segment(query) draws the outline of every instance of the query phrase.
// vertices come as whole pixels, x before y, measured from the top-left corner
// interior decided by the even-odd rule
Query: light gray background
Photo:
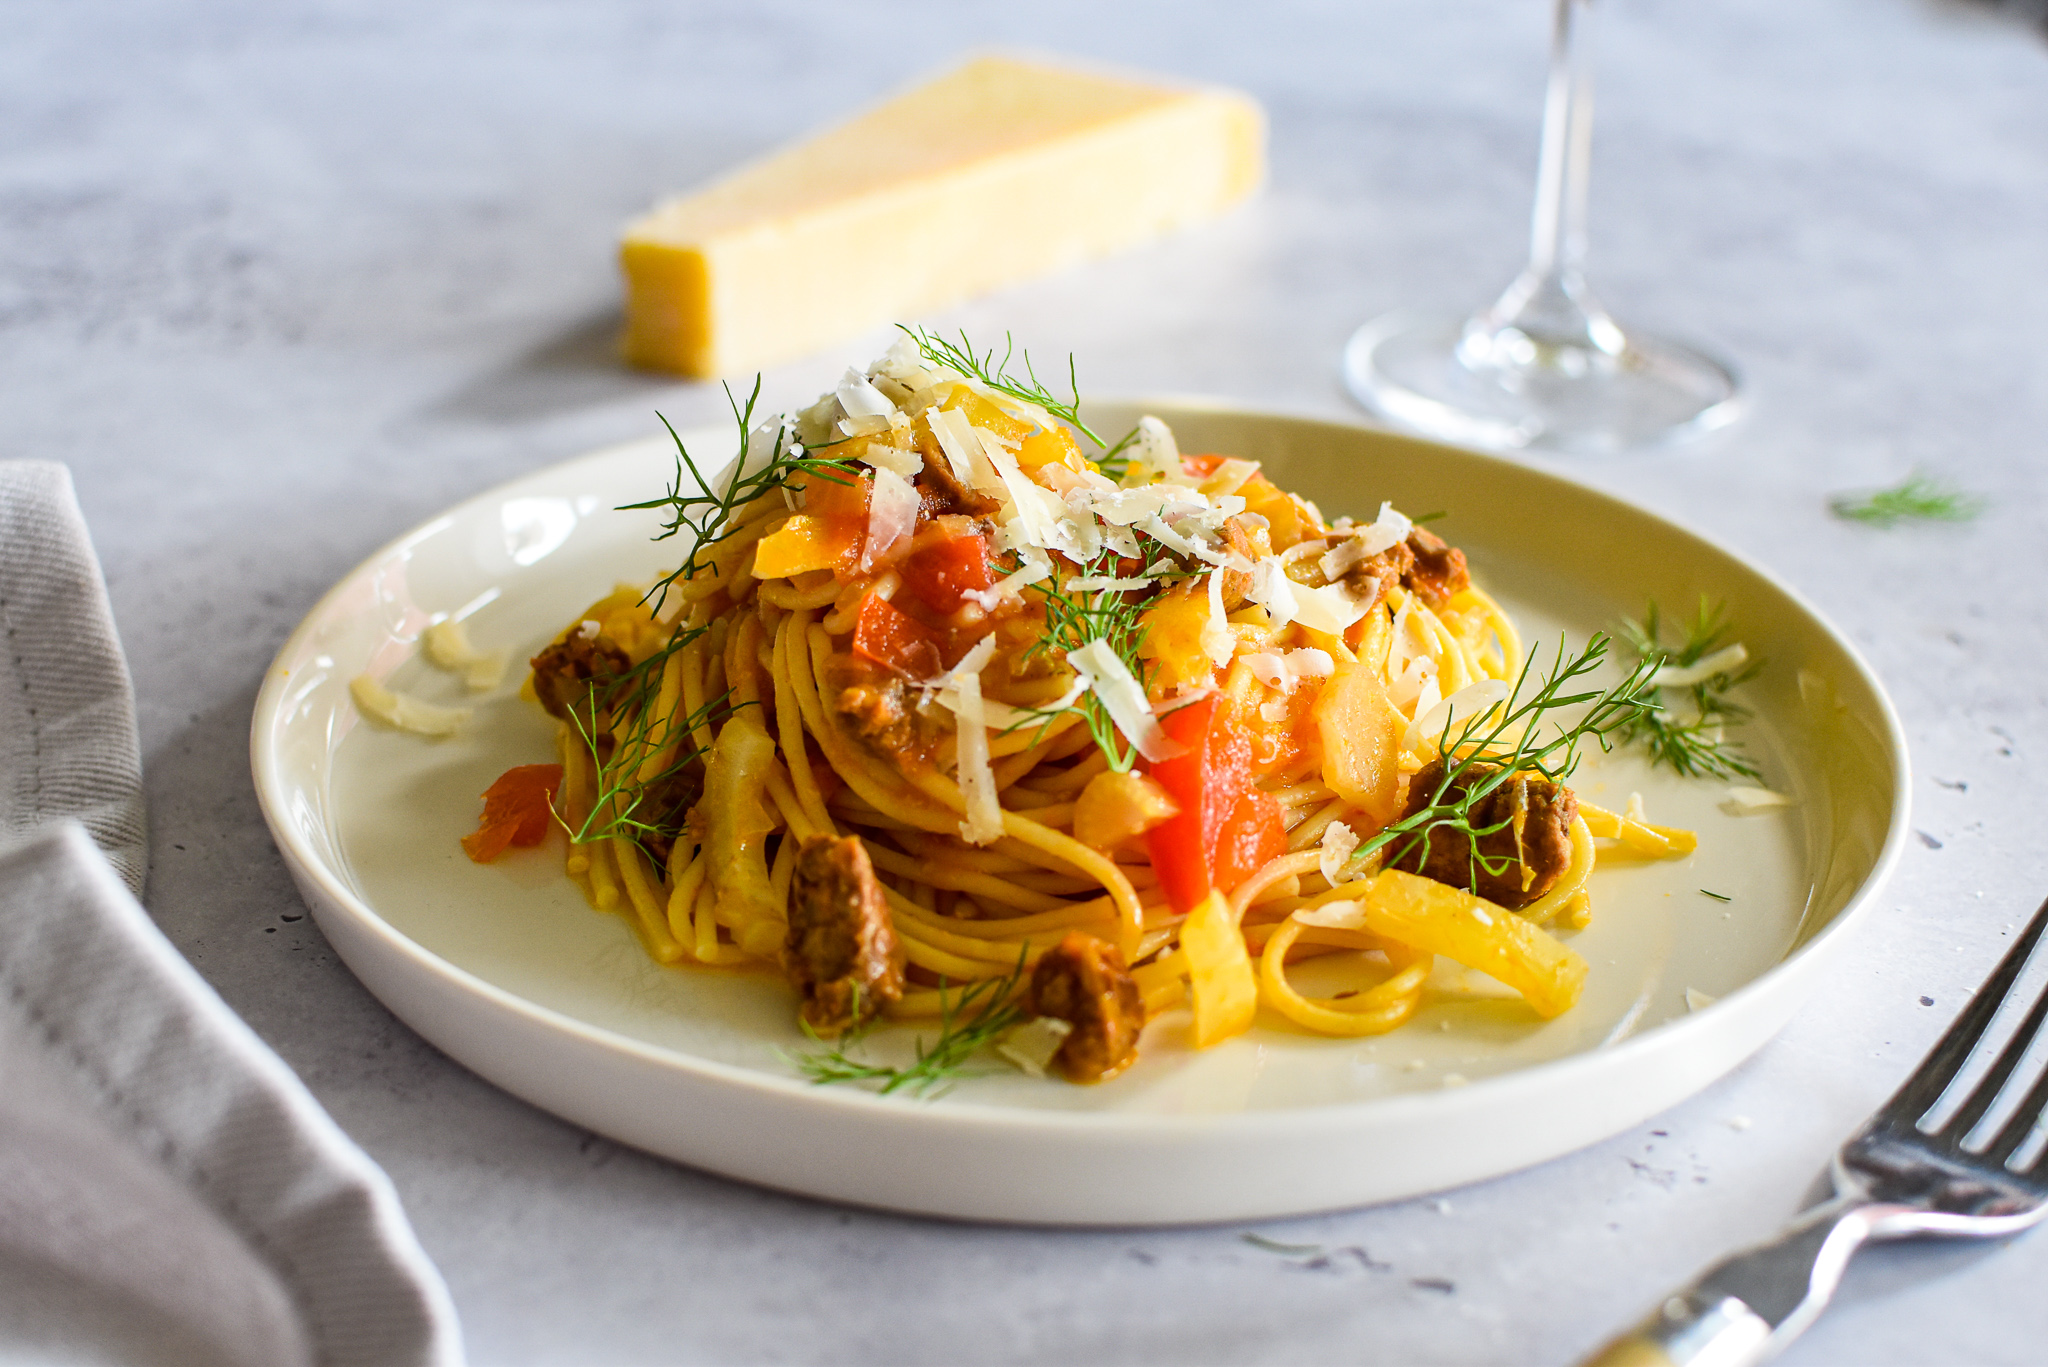
[[[150,906],[166,932],[392,1175],[454,1291],[477,1362],[1565,1362],[1652,1303],[1664,1286],[1794,1210],[1833,1146],[1919,1057],[2048,886],[2038,815],[2048,778],[2043,317],[2048,301],[2048,47],[2034,31],[1933,0],[1614,0],[1601,8],[1594,275],[1621,316],[1698,337],[1739,360],[1754,386],[1751,419],[1701,450],[1597,467],[1600,481],[1757,558],[1811,598],[1866,651],[1900,706],[1913,745],[1916,840],[1866,931],[1793,1027],[1727,1081],[1645,1127],[1547,1167],[1431,1201],[1262,1227],[1269,1238],[1342,1250],[1321,1267],[1248,1246],[1239,1229],[1069,1234],[951,1226],[836,1208],[737,1186],[627,1152],[496,1092],[431,1050],[367,996],[310,927],[258,815],[246,767],[246,725],[263,666],[320,592],[378,544],[483,485],[652,428],[657,405],[680,425],[716,417],[720,394],[614,368],[614,231],[628,213],[859,105],[978,44],[1022,43],[1243,86],[1272,114],[1272,184],[1250,209],[1167,244],[1013,290],[930,321],[1075,352],[1095,393],[1184,390],[1343,416],[1334,357],[1355,324],[1393,305],[1479,303],[1517,267],[1533,167],[1548,10],[1545,0],[819,5],[783,4],[4,4],[0,48],[0,454],[68,460],[99,547],[135,678],[154,831]],[[2035,1362],[2048,1324],[2048,1233],[1999,1249],[1897,1251],[1872,1257],[1791,1364]],[[1918,466],[1985,493],[1991,508],[1973,527],[1874,531],[1829,519],[1828,493],[1893,481]],[[865,342],[769,373],[770,402],[808,400]]]

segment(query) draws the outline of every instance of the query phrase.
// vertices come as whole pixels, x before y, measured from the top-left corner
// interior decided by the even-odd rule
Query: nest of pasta
[[[1370,521],[1331,519],[1236,455],[1184,453],[1156,418],[1108,444],[1041,386],[971,352],[915,334],[805,410],[756,424],[748,402],[739,461],[707,481],[681,444],[675,486],[653,505],[693,548],[673,575],[600,598],[532,661],[531,694],[560,720],[560,780],[540,789],[570,836],[567,870],[598,908],[624,912],[660,962],[771,969],[790,982],[805,1027],[826,1038],[885,1019],[944,1018],[968,992],[1025,1023],[1016,1057],[1081,1082],[1104,1079],[1131,1063],[1147,1020],[1185,1003],[1202,1048],[1248,1029],[1261,1005],[1311,1032],[1355,1036],[1393,1029],[1415,1012],[1437,954],[1494,975],[1547,1018],[1573,1005],[1587,968],[1551,931],[1585,924],[1598,835],[1655,855],[1690,849],[1689,836],[1582,804],[1564,783],[1577,743],[1619,724],[1642,691],[1568,692],[1599,661],[1596,647],[1535,677],[1514,627],[1454,548],[1384,503]],[[1339,953],[1350,985],[1312,998],[1289,981],[1291,964]],[[500,822],[533,812],[506,798]],[[1544,726],[1568,702],[1577,721]]]

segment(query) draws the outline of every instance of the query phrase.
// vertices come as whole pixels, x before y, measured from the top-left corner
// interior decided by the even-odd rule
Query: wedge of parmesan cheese
[[[669,200],[626,226],[621,254],[627,294],[626,359],[637,365],[695,376],[731,375],[794,357],[890,322],[914,318],[980,292],[1125,248],[1219,212],[1252,193],[1263,176],[1264,114],[1249,97],[1226,91],[1187,89],[1000,57],[984,57],[686,196]]]

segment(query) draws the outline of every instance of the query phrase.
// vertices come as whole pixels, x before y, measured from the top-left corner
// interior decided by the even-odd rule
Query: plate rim
[[[1453,1112],[1492,1103],[1515,1090],[1543,1091],[1578,1072],[1626,1066],[1640,1056],[1681,1048],[1724,1027],[1726,1006],[1792,985],[1862,923],[1901,856],[1910,829],[1911,759],[1902,724],[1883,684],[1862,653],[1810,600],[1766,566],[1671,516],[1596,487],[1576,473],[1429,439],[1363,421],[1221,398],[1157,392],[1137,396],[1107,395],[1087,402],[1086,409],[1175,409],[1208,416],[1279,420],[1360,432],[1557,483],[1691,540],[1755,575],[1789,602],[1839,650],[1875,704],[1877,731],[1892,769],[1891,821],[1869,871],[1827,925],[1705,1010],[1652,1026],[1623,1040],[1483,1077],[1463,1087],[1223,1114],[1026,1109],[960,1098],[938,1105],[851,1088],[826,1088],[638,1039],[517,995],[421,945],[378,914],[283,817],[281,758],[273,744],[288,684],[281,670],[346,592],[391,557],[475,507],[503,499],[520,486],[641,449],[668,446],[663,432],[601,445],[500,481],[412,525],[359,560],[313,603],[267,665],[251,716],[251,768],[260,808],[285,861],[300,878],[309,878],[354,925],[444,984],[543,1028],[625,1055],[640,1063],[773,1100],[872,1118],[917,1116],[923,1125],[961,1131],[1033,1129],[1065,1134],[1115,1133],[1153,1144],[1221,1133],[1240,1138],[1319,1128],[1350,1130],[1371,1117],[1397,1123],[1412,1114]],[[1726,1066],[1732,1067],[1782,1030],[1788,1012]],[[681,430],[684,439],[710,438],[726,427],[709,423]],[[475,1067],[435,1040],[429,1040],[465,1067]],[[1684,1094],[1695,1095],[1715,1080],[1712,1076]]]

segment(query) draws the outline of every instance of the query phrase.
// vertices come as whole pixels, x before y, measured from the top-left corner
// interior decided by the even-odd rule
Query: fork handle
[[[1653,1315],[1584,1361],[1583,1367],[1752,1367],[1778,1352],[1816,1319],[1834,1292],[1851,1257],[1899,1208],[1839,1197],[1804,1211],[1771,1241],[1735,1255],[1713,1266],[1687,1287],[1668,1296]]]

